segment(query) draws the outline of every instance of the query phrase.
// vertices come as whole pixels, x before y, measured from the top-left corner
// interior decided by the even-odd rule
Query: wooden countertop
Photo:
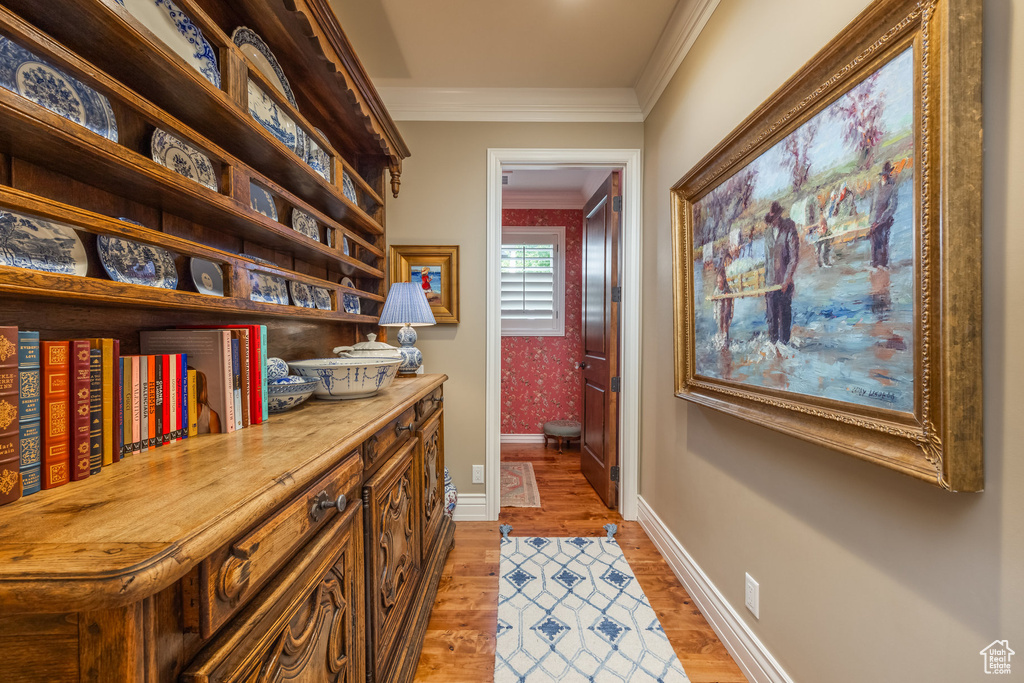
[[[290,412],[272,416],[268,422],[230,434],[205,435],[130,457],[86,480],[39,493],[0,508],[0,609],[24,612],[83,611],[130,603],[166,588],[190,571],[200,560],[294,496],[332,466],[340,462],[373,433],[447,379],[446,375],[426,375],[412,379],[396,379],[390,388],[371,398],[338,402],[313,399]]]

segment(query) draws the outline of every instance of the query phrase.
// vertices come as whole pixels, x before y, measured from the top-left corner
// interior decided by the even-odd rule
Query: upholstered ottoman
[[[558,451],[560,454],[562,450],[563,439],[567,443],[580,439],[581,433],[581,426],[579,422],[571,420],[557,420],[546,422],[543,427],[545,443],[545,447],[547,447],[549,438],[557,439]]]

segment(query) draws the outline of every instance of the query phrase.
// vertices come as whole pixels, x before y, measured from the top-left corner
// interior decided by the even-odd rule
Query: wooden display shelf
[[[248,110],[228,93],[244,92],[247,71],[242,54],[222,35],[213,35],[208,26],[215,26],[208,18],[188,10],[211,43],[218,44],[223,87],[230,92],[218,89],[157,39],[114,0],[51,0],[43,4],[32,0],[12,0],[4,4],[78,52],[89,55],[91,63],[120,80],[204,136],[222,141],[227,151],[339,222],[349,221],[379,235],[384,229],[367,213],[344,197],[340,188],[328,182],[251,117]],[[69,66],[83,76],[81,80],[111,94],[132,95],[121,86],[110,88],[110,77],[98,73],[83,60],[1,7],[0,18],[11,29],[12,37]]]
[[[0,608],[6,613],[84,611],[132,603],[174,584],[207,556],[294,497],[410,405],[428,395],[448,378],[444,375],[425,375],[410,379],[396,379],[389,388],[369,398],[345,401],[311,400],[287,413],[271,416],[270,421],[228,434],[201,435],[128,457],[85,480],[38,493],[0,508]]]

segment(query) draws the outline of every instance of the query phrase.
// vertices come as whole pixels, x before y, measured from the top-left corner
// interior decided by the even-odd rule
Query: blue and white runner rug
[[[601,683],[608,681],[689,681],[648,601],[615,539],[579,537],[515,537],[502,539],[495,670],[495,682],[590,681]]]

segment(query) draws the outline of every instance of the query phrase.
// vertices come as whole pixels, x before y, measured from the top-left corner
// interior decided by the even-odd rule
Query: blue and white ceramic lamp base
[[[422,365],[423,357],[419,349],[415,347],[418,336],[414,327],[407,325],[399,328],[397,335],[397,339],[400,345],[397,351],[401,354],[403,361],[399,368],[399,374],[415,374]]]

